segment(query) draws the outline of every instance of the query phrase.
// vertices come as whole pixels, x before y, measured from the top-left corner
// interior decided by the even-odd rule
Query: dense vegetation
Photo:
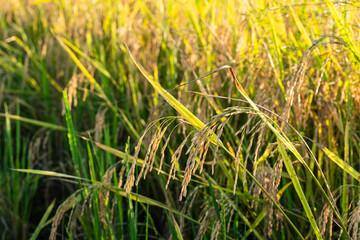
[[[360,85],[359,70],[360,2],[267,0],[150,1],[36,0],[2,0],[0,11],[0,238],[5,239],[110,239],[321,239],[359,239],[360,207],[359,185],[360,129]]]

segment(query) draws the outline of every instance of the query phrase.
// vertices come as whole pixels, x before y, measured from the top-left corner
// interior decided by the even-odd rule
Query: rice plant
[[[0,184],[0,239],[298,239],[359,239],[360,208],[359,183],[360,132],[359,127],[360,97],[359,3],[355,1],[271,1],[267,0],[245,1],[226,0],[192,1],[145,1],[33,0],[27,1],[10,0],[1,2],[0,15]]]

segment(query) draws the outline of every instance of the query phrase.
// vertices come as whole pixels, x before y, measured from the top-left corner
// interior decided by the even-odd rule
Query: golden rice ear
[[[200,157],[199,155],[200,171],[198,172],[202,173],[203,167],[207,154],[211,141],[210,135],[214,133],[215,132],[216,122],[213,125],[212,129],[210,125],[210,128],[208,132],[208,135],[206,136],[207,140],[205,145],[204,147],[204,151],[202,155]]]
[[[152,150],[156,140],[158,134],[157,133],[153,135],[149,145],[148,148],[142,167],[137,179],[136,184],[137,186],[144,172],[145,168],[148,169],[149,163],[150,162],[149,160],[151,153],[152,155]],[[145,175],[147,174],[144,174],[144,178],[145,180]]]
[[[216,161],[216,158],[219,146],[223,144],[220,144],[220,137],[222,134],[224,128],[226,124],[229,120],[229,118],[226,119],[226,120],[219,125],[217,131],[218,129],[218,134],[216,138],[216,147],[214,156],[212,164],[212,174],[214,174],[214,170]]]
[[[333,213],[330,206],[327,204],[325,204],[322,209],[320,214],[319,223],[320,231],[321,233],[324,238],[326,237],[327,223],[329,222],[329,237],[331,240],[331,235],[332,221],[330,223],[329,220],[332,220]],[[349,232],[350,234],[351,230],[349,227]]]
[[[352,212],[350,213],[349,222],[349,228],[348,230],[352,237],[352,239],[358,239],[359,235],[359,231],[360,217],[360,201],[358,201],[356,206]],[[351,233],[352,231],[352,235]]]
[[[137,146],[135,148],[135,152],[132,164],[129,170],[127,175],[127,179],[125,183],[124,188],[126,193],[130,193],[131,190],[134,184],[135,178],[135,169],[137,160],[140,150],[141,145],[146,133],[146,130],[145,132],[141,137],[138,142]]]
[[[176,166],[181,155],[183,148],[184,147],[186,143],[188,138],[191,135],[188,135],[179,146],[176,150],[171,159],[171,166],[169,172],[168,178],[165,189],[167,189],[171,178],[175,179],[176,170]]]
[[[138,157],[144,138],[147,133],[159,120],[155,120],[148,125],[143,134],[140,138],[135,148],[135,153],[134,155],[132,164],[127,174],[127,179],[124,186],[126,193],[130,193],[131,190],[134,185],[135,179],[135,169]],[[137,185],[141,176],[142,175],[139,175],[136,185]],[[146,163],[145,159],[143,163],[143,168],[145,167]],[[129,162],[125,163],[128,164],[128,163]]]
[[[171,138],[173,131],[180,125],[176,125],[171,131],[166,140],[164,145],[163,146],[161,150],[161,155],[159,167],[157,174],[159,175],[161,171],[163,163],[163,162],[165,155],[165,151],[168,145]]]
[[[65,200],[58,208],[55,214],[54,219],[52,223],[51,231],[49,239],[51,240],[55,240],[56,239],[56,235],[57,229],[64,215],[67,210],[73,207],[79,202],[82,200],[81,193],[85,190],[81,189],[79,190],[78,190]]]
[[[157,138],[156,136],[156,140],[152,149],[152,152],[149,160],[150,164],[146,170],[144,179],[148,171],[152,171],[153,166],[155,161],[155,156],[157,151],[162,138],[164,135],[169,125],[167,125],[159,132]]]

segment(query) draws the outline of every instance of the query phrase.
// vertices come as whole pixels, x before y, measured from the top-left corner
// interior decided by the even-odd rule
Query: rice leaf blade
[[[38,225],[35,230],[30,239],[31,240],[36,240],[41,230],[46,226],[46,222],[49,216],[50,215],[55,204],[55,200],[53,200],[46,210]]]
[[[80,159],[81,159],[77,142],[74,128],[71,114],[69,104],[67,93],[65,90],[63,93],[63,97],[65,105],[65,114],[68,131],[68,137],[70,148],[72,155],[72,157],[74,164],[75,171],[77,176],[80,177]]]
[[[350,175],[359,182],[360,182],[360,173],[339,157],[334,153],[327,148],[325,147],[321,147],[321,148],[329,158],[332,161],[337,165],[343,170]]]
[[[283,143],[278,140],[279,152],[280,152],[284,162],[285,166],[290,177],[294,187],[298,195],[303,206],[307,216],[313,229],[317,239],[323,239],[321,235],[320,231],[314,217],[309,204],[303,191],[301,185],[297,176],[295,170],[292,165],[292,163],[288,155],[285,150]]]

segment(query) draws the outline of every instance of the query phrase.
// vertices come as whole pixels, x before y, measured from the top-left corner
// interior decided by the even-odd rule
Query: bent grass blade
[[[59,178],[63,178],[76,179],[74,180],[89,182],[103,186],[111,191],[116,193],[124,197],[130,197],[130,199],[138,202],[143,203],[162,208],[166,210],[171,211],[175,214],[179,216],[183,217],[199,225],[200,225],[200,222],[176,210],[172,209],[168,206],[150,198],[139,194],[133,193],[127,194],[124,190],[106,183],[85,178],[75,176],[61,173],[53,172],[55,171],[50,171],[31,169],[10,169],[18,172],[27,173],[41,175],[55,177]]]

